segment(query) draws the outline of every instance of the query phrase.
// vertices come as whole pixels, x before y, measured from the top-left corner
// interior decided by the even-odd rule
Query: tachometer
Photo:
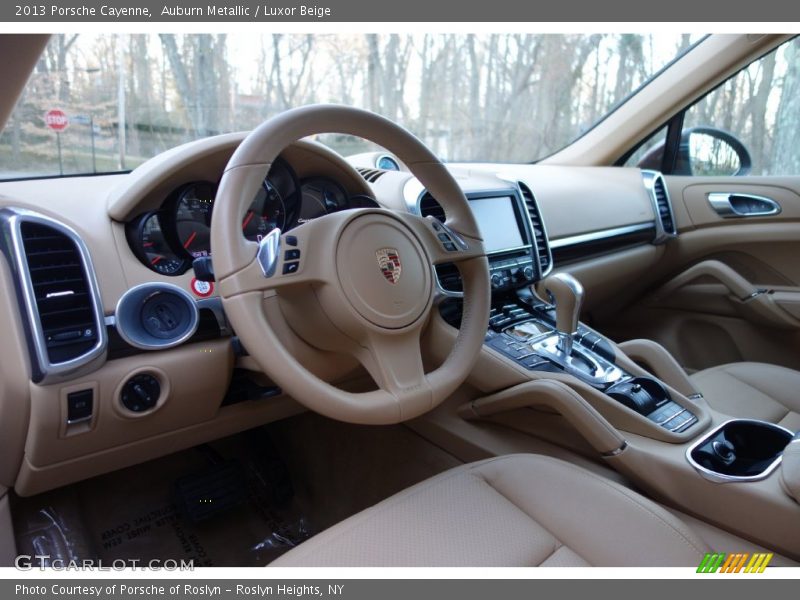
[[[188,256],[192,258],[196,258],[210,255],[210,231],[211,217],[216,190],[216,186],[209,182],[197,182],[186,185],[179,193],[175,209],[175,225],[178,241]]]

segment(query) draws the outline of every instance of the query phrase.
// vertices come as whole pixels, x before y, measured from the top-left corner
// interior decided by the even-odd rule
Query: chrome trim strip
[[[104,312],[93,262],[87,247],[76,231],[64,224],[42,214],[25,209],[5,207],[10,233],[13,256],[21,280],[20,285],[25,305],[23,309],[30,324],[35,357],[43,379],[37,383],[45,384],[57,380],[73,378],[96,369],[104,361],[108,343],[104,317]],[[50,362],[27,260],[22,239],[21,225],[26,222],[40,224],[54,229],[67,236],[75,245],[81,260],[91,302],[97,339],[92,348],[80,356],[65,362],[55,363]]]
[[[260,240],[256,257],[265,278],[271,277],[275,274],[280,255],[280,248],[281,230],[276,227]]]
[[[163,350],[177,346],[185,342],[195,334],[199,324],[199,310],[193,297],[186,291],[174,284],[158,282],[148,282],[129,289],[119,300],[115,309],[116,329],[122,339],[131,346],[143,350]],[[119,315],[126,310],[125,302],[129,300],[131,296],[140,294],[148,289],[152,289],[152,293],[148,294],[143,301],[137,304],[136,308],[140,308],[149,297],[156,293],[172,293],[181,297],[186,301],[190,307],[191,317],[190,326],[184,334],[177,338],[165,339],[156,343],[144,343],[137,340],[127,332]]]
[[[794,436],[794,432],[779,425],[755,419],[731,419],[724,422],[702,437],[687,448],[685,455],[687,460],[692,467],[704,478],[715,483],[747,482],[754,481],[758,481],[767,478],[778,467],[782,460],[782,453],[778,455],[774,461],[760,474],[753,476],[735,476],[717,473],[706,468],[698,464],[691,456],[692,452],[698,447],[706,442],[725,426],[733,422],[748,422],[768,425],[782,430]]]
[[[678,411],[670,416],[666,417],[659,421],[652,421],[657,425],[662,426],[678,417],[679,416],[687,412],[687,409],[681,407],[681,410]]]
[[[620,447],[616,449],[609,452],[601,453],[601,457],[608,458],[614,457],[619,455],[627,449],[628,445],[627,441],[624,441]]]
[[[661,244],[677,236],[677,223],[675,220],[675,214],[667,185],[661,172],[650,170],[642,170],[642,175],[645,187],[650,197],[654,216],[654,220],[656,228],[656,234],[652,242],[655,245]],[[655,183],[659,178],[662,181],[667,202],[672,219],[675,232],[669,232],[665,230],[661,220],[657,197],[655,191]]]
[[[594,232],[555,239],[550,242],[551,248],[557,249],[580,244],[608,239],[615,237],[652,229],[655,225],[655,221],[650,221],[614,228],[601,230]]]
[[[435,265],[432,265],[434,285],[434,303],[438,303],[448,298],[463,298],[464,296],[463,290],[462,292],[448,290],[443,287],[436,271]]]
[[[521,185],[525,185],[531,193],[531,198],[536,206],[548,255],[548,267],[540,275],[539,280],[544,279],[554,268],[554,260],[552,254],[552,245],[549,236],[546,223],[540,206],[532,187],[526,182],[517,180],[513,182],[516,186],[519,196],[522,200],[523,208],[527,217],[528,227],[529,234],[531,238],[531,252],[536,263],[535,268],[535,272],[540,272],[541,268],[541,258],[539,251],[535,233],[522,189]]]
[[[765,216],[776,215],[781,213],[782,209],[779,203],[772,199],[767,197],[748,193],[739,193],[733,192],[727,193],[717,192],[707,193],[707,198],[709,203],[716,213],[723,218],[741,218]],[[738,210],[732,205],[730,200],[732,196],[738,196],[744,198],[753,199],[767,204],[770,208],[762,211],[746,212],[742,212]]]

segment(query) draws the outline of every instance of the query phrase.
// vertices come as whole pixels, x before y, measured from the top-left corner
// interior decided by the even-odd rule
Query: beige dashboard
[[[143,351],[101,360],[90,370],[34,384],[20,310],[14,291],[13,265],[0,259],[0,319],[9,325],[0,356],[0,437],[7,460],[0,467],[0,483],[26,496],[139,462],[300,412],[303,408],[285,396],[229,403],[225,400],[234,371],[244,370],[266,388],[271,384],[246,356],[236,356],[229,337],[217,336],[158,351]],[[144,212],[157,209],[173,189],[190,180],[218,178],[244,134],[230,134],[196,142],[165,152],[129,174],[1,182],[0,206],[38,212],[73,229],[85,243],[95,271],[104,316],[113,317],[120,299],[132,288],[143,284],[170,283],[191,294],[192,269],[178,276],[162,275],[145,266],[131,251],[124,224]],[[516,189],[519,181],[536,196],[551,240],[566,246],[590,234],[596,238],[632,226],[653,227],[654,207],[638,169],[569,168],[526,166],[456,166],[451,170],[466,191]],[[419,195],[408,172],[386,172],[369,183],[339,155],[314,142],[301,141],[286,149],[281,157],[293,167],[298,177],[323,176],[336,180],[349,193],[374,197],[382,206],[396,210],[414,210]],[[597,302],[605,301],[626,280],[658,263],[662,248],[648,243],[638,243],[575,260],[569,266],[590,290],[588,297]],[[263,307],[289,350],[318,376],[358,390],[372,383],[354,360],[318,350],[297,337],[282,320],[276,297],[266,296]],[[151,375],[161,384],[156,404],[150,409],[136,414],[120,406],[121,385],[141,372]],[[67,423],[69,394],[91,389],[95,403],[89,419]]]

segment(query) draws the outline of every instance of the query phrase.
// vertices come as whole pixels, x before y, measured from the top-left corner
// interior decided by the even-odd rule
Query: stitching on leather
[[[689,534],[669,522],[655,512],[649,507],[639,502],[637,498],[630,496],[626,490],[611,484],[603,479],[563,461],[557,461],[573,471],[577,476],[595,481],[601,484],[625,499],[646,514],[667,528],[667,530],[689,547],[700,554],[704,554],[705,550],[698,548],[690,538]],[[552,459],[542,456],[541,458],[537,457],[537,460],[556,462],[557,459]],[[531,515],[527,515],[531,518],[538,523],[538,520]],[[506,497],[499,489],[498,493]],[[516,505],[509,498],[509,502]],[[517,507],[527,514],[521,507]],[[492,484],[487,479],[488,485]]]
[[[556,538],[557,545],[554,550],[541,561],[537,564],[532,566],[540,566],[546,562],[556,554],[560,550],[566,546]]]

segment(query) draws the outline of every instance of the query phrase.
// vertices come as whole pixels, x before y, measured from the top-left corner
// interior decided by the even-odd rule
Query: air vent
[[[420,213],[422,217],[426,217],[431,216],[444,223],[446,219],[445,212],[443,208],[430,194],[426,193],[419,202]]]
[[[653,171],[643,171],[644,182],[647,189],[651,196],[653,207],[656,217],[656,236],[652,243],[659,244],[664,242],[671,238],[676,236],[677,232],[675,221],[670,199],[664,179],[660,172]]]
[[[535,240],[537,257],[539,267],[538,280],[547,275],[553,266],[553,262],[552,255],[543,219],[537,202],[532,192],[528,186],[521,182],[518,183],[526,206]]]
[[[376,169],[357,168],[358,171],[368,182],[373,183],[376,181],[387,172],[386,170]]]
[[[670,203],[663,178],[657,178],[654,183],[654,190],[660,219],[666,233],[675,234],[675,229],[674,220]]]
[[[22,222],[20,229],[36,306],[50,364],[57,364],[76,359],[90,350],[97,342],[96,318],[90,293],[90,289],[79,250],[73,241],[66,235],[53,228],[38,223]]]
[[[97,291],[97,285],[89,254],[83,242],[73,230],[45,216],[27,210],[0,208],[0,250],[12,260],[14,266],[16,295],[24,316],[23,323],[29,343],[33,382],[38,383],[78,376],[97,366],[95,361],[104,359],[107,342],[103,311]]]

